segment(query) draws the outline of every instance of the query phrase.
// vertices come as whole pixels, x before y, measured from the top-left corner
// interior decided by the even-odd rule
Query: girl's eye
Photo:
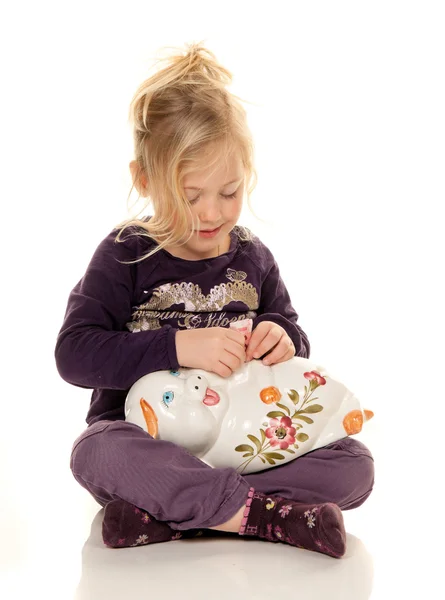
[[[167,392],[166,391],[163,395],[163,403],[164,403],[167,408],[169,403],[170,404],[173,401],[174,397],[174,393],[171,391]]]
[[[236,196],[236,190],[234,193],[227,195],[221,194],[222,197],[226,199],[234,199]],[[197,203],[200,197],[198,196],[197,198],[189,200],[189,203],[192,205]]]
[[[174,376],[179,376],[179,371],[170,371],[170,374]]]

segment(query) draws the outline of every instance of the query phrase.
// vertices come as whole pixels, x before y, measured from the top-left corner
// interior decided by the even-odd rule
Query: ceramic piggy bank
[[[227,378],[202,370],[183,368],[177,371],[159,371],[144,376],[133,385],[126,398],[125,415],[127,421],[137,424],[155,438],[169,441],[181,446],[210,466],[215,467],[232,467],[242,474],[252,473],[285,463],[310,451],[361,431],[363,422],[374,416],[371,411],[363,410],[354,394],[341,382],[328,374],[325,369],[305,358],[295,357],[283,363],[266,366],[259,360],[250,360]]]

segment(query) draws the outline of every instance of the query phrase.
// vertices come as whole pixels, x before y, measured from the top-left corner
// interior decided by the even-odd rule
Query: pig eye
[[[174,370],[170,371],[170,374],[174,376],[179,376],[179,371],[172,371]]]
[[[172,402],[174,398],[174,393],[170,391],[169,392],[165,392],[163,395],[163,400],[162,400],[165,406],[168,408],[168,405]]]

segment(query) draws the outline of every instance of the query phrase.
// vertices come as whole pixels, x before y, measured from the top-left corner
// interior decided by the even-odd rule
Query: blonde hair
[[[116,226],[119,231],[115,241],[122,241],[121,236],[127,228],[136,226],[131,235],[141,235],[155,240],[158,245],[148,253],[133,262],[145,259],[166,246],[186,243],[193,235],[188,224],[193,218],[183,185],[184,176],[202,166],[211,167],[221,158],[227,161],[234,151],[240,153],[245,175],[246,190],[249,208],[253,211],[249,198],[257,184],[257,173],[254,166],[254,144],[246,119],[246,112],[236,96],[227,91],[226,87],[232,80],[232,75],[227,69],[218,63],[214,54],[199,43],[188,44],[187,53],[174,55],[158,61],[168,61],[168,65],[150,77],[141,84],[134,95],[130,107],[130,120],[133,125],[134,149],[137,170],[127,202],[136,183],[145,188],[147,194],[144,205],[133,218],[126,219]],[[249,229],[237,225],[233,230],[241,240],[252,240],[252,235]],[[148,220],[139,218],[151,201],[155,214]]]

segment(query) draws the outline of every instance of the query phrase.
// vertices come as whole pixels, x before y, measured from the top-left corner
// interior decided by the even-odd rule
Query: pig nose
[[[202,376],[194,375],[196,376],[191,376],[187,379],[186,386],[187,390],[192,393],[197,393],[205,391],[207,387],[207,383]]]

